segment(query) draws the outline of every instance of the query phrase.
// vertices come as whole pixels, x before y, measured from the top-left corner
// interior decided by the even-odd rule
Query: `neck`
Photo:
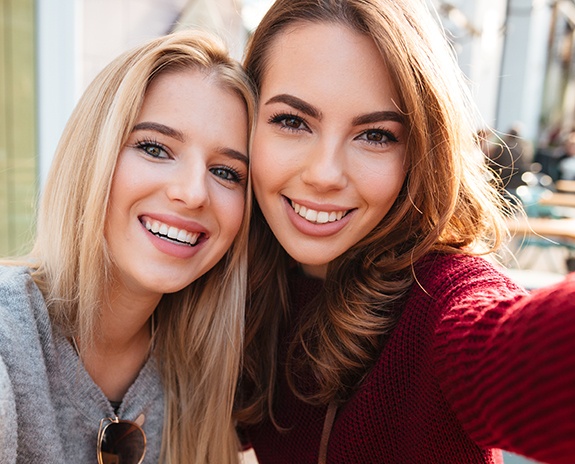
[[[111,300],[114,304],[103,308],[98,326],[98,334],[95,338],[92,346],[82,349],[82,340],[76,340],[81,354],[81,358],[86,370],[108,398],[113,401],[120,401],[141,370],[149,356],[152,336],[152,316],[159,300],[145,302],[141,299],[125,298],[117,295]]]
[[[311,265],[299,263],[301,269],[306,276],[320,279],[325,280],[327,274],[327,270],[328,264],[318,265]]]
[[[127,286],[121,285],[122,279],[117,278],[118,284],[108,290],[106,299],[108,303],[103,307],[100,315],[98,336],[95,342],[98,347],[112,353],[124,351],[136,342],[144,338],[150,339],[150,319],[163,295],[157,293],[149,294],[142,292],[131,291]]]

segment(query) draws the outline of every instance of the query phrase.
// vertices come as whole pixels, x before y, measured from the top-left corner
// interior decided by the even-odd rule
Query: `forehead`
[[[397,102],[397,91],[391,80],[387,64],[372,38],[366,34],[361,34],[342,24],[324,22],[314,23],[300,22],[286,28],[275,37],[267,53],[265,70],[262,77],[261,88],[262,94],[269,92],[282,92],[291,93],[295,91],[304,92],[304,97],[330,92],[344,93],[348,96],[364,97],[367,93],[373,98],[392,99]]]
[[[213,69],[206,69],[196,66],[191,66],[168,69],[156,75],[146,88],[144,106],[152,102],[169,105],[173,105],[173,100],[179,100],[182,105],[186,102],[192,102],[196,105],[201,105],[210,100],[225,100],[229,103],[233,101],[242,105],[244,104],[242,97]]]
[[[230,145],[238,151],[245,151],[248,119],[246,105],[240,96],[223,85],[219,79],[212,74],[192,68],[181,70],[165,72],[158,75],[150,84],[146,93],[136,122],[153,121],[178,130],[184,135],[183,139]]]

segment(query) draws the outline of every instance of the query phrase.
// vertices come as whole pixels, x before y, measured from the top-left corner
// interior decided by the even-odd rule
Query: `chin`
[[[149,284],[148,287],[151,291],[160,294],[168,294],[175,293],[185,288],[190,285],[191,281],[181,282],[176,281],[174,278],[170,280],[162,281],[157,281]]]

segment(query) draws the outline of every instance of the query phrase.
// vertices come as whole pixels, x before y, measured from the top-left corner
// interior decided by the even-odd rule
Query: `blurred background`
[[[526,232],[517,223],[514,231],[523,234],[514,249],[517,255],[508,266],[517,270],[535,272],[535,277],[518,276],[529,289],[546,282],[545,277],[564,274],[573,267],[575,244],[575,169],[571,181],[560,168],[560,162],[569,151],[567,139],[575,126],[575,77],[574,60],[575,0],[429,0],[444,25],[486,124],[496,132],[478,130],[478,134],[495,166],[504,167],[503,152],[497,141],[509,134],[507,155],[521,168],[508,173],[506,188],[526,206],[535,225]],[[245,42],[270,4],[271,0],[0,0],[0,257],[24,252],[34,232],[34,208],[62,130],[77,100],[89,82],[109,61],[122,52],[149,39],[181,28],[198,27],[216,32],[225,39],[234,57],[241,59]],[[508,454],[505,463],[522,463],[526,461]],[[575,161],[575,138],[572,150]]]

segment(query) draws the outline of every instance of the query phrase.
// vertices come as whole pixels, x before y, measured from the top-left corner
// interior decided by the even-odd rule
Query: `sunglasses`
[[[98,435],[97,450],[98,464],[142,464],[146,450],[146,437],[144,431],[137,423],[114,417],[101,419]]]

